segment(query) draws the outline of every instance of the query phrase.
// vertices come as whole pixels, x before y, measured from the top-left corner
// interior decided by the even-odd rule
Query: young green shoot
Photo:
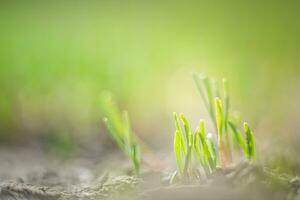
[[[206,77],[203,76],[199,77],[194,75],[194,79],[202,100],[206,108],[215,128],[215,138],[212,133],[207,134],[205,128],[205,124],[203,120],[201,120],[195,132],[192,134],[189,123],[185,116],[181,113],[180,118],[174,113],[175,124],[174,147],[174,152],[178,170],[173,177],[177,176],[178,174],[184,177],[188,176],[197,170],[204,171],[207,177],[214,172],[219,164],[223,167],[226,167],[228,163],[233,161],[232,155],[231,140],[242,150],[244,156],[247,160],[252,161],[256,159],[256,152],[253,132],[250,129],[248,123],[244,123],[244,127],[245,139],[242,135],[241,132],[231,120],[230,105],[228,90],[228,83],[226,79],[223,79],[222,90],[222,94],[220,97],[220,90],[216,81],[212,81]],[[191,158],[196,158],[198,165],[191,163],[195,160]],[[180,120],[183,126],[184,134],[181,127]]]
[[[140,148],[136,140],[135,135],[131,127],[129,116],[127,111],[120,112],[117,106],[113,100],[111,94],[106,92],[101,94],[100,101],[100,106],[103,113],[105,115],[104,122],[108,130],[110,135],[124,153],[131,161],[133,165],[135,175],[139,175],[140,169]]]
[[[248,159],[251,160],[255,160],[256,158],[256,153],[254,137],[253,132],[251,131],[247,122],[245,122],[244,125],[244,131],[246,135],[247,148],[248,152]]]
[[[185,134],[183,134],[179,120],[179,119],[176,113],[174,113],[175,127],[176,129],[174,135],[174,142],[173,146],[178,172],[177,174],[188,179],[190,172],[194,143],[194,137],[192,133],[191,134],[190,126],[187,119],[186,118],[183,114],[180,114],[180,118],[182,125],[183,125]]]

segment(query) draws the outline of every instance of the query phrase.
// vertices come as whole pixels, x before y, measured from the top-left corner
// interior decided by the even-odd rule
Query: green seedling
[[[201,119],[199,125],[194,133],[191,132],[188,120],[181,113],[180,117],[184,130],[185,134],[183,133],[178,116],[174,114],[175,123],[174,148],[174,152],[178,170],[174,175],[178,175],[187,176],[193,173],[190,172],[196,171],[200,168],[208,176],[216,170],[218,164],[222,167],[226,167],[228,163],[232,162],[232,152],[231,141],[238,145],[242,151],[245,158],[250,161],[256,160],[256,152],[253,132],[250,129],[248,123],[244,123],[244,127],[245,139],[242,135],[241,132],[237,127],[230,119],[230,104],[228,92],[228,85],[227,80],[223,79],[222,90],[218,87],[217,82],[212,81],[206,77],[202,77],[194,76],[194,79],[202,100],[206,108],[215,128],[215,136],[216,140],[214,140],[211,134],[206,134],[205,125],[204,121]],[[194,165],[192,157],[196,159],[200,165]],[[220,91],[222,91],[222,95],[220,95]]]
[[[248,153],[247,151],[248,155],[248,159],[251,160],[255,160],[256,158],[256,150],[255,145],[253,132],[251,131],[247,122],[245,122],[244,125],[244,131],[246,135],[247,147]]]
[[[250,129],[248,123],[245,122],[244,125],[244,133],[246,138],[244,140],[244,138],[241,133],[234,124],[235,123],[229,122],[229,126],[231,129],[233,133],[234,139],[236,142],[240,147],[241,148],[244,155],[249,161],[252,161],[256,159],[256,151],[254,137],[253,133]]]
[[[198,76],[194,74],[194,80],[196,84],[197,89],[206,108],[214,124],[214,125],[216,129],[217,125],[215,119],[214,102],[212,87],[212,84],[210,80],[206,77],[202,75],[203,76],[198,77]]]
[[[180,123],[179,119],[176,113],[174,113],[175,126],[176,128],[174,135],[174,145],[173,147],[178,170],[177,176],[178,175],[185,177],[189,177],[192,160],[193,149],[194,145],[194,136],[191,131],[190,128],[188,121],[183,114],[180,114],[180,118],[182,125],[183,125],[185,134],[183,134]]]
[[[184,165],[182,157],[182,142],[181,144],[182,137],[181,133],[177,130],[176,129],[174,136],[174,143],[173,148],[174,146],[174,151],[177,167],[178,165],[178,169],[180,173],[183,173],[183,167]]]
[[[194,75],[194,80],[202,100],[207,110],[212,122],[214,126],[217,137],[218,149],[220,149],[219,153],[219,157],[221,157],[221,164],[224,165],[229,162],[232,158],[231,153],[231,149],[230,138],[228,130],[228,126],[229,106],[230,105],[228,93],[228,84],[226,79],[223,79],[222,96],[223,98],[220,97],[220,89],[217,82],[211,80],[203,75],[199,76]]]
[[[222,103],[221,98],[220,100],[217,96],[215,99],[216,116],[217,132],[218,139],[219,141],[222,137],[223,133],[223,118]]]
[[[242,151],[246,158],[247,156],[248,158],[248,152],[247,145],[241,133],[234,124],[233,122],[228,122],[228,124],[232,131],[233,135],[233,141],[238,145],[239,145],[242,150]]]
[[[202,155],[204,160],[204,164],[206,168],[209,167],[211,173],[216,167],[215,158],[215,156],[213,150],[214,147],[213,146],[210,142],[206,135],[205,125],[203,120],[200,120],[199,127],[196,132],[196,134],[198,134],[200,138],[201,147],[202,151]]]
[[[136,138],[134,133],[131,127],[129,116],[127,111],[120,112],[115,102],[114,102],[110,93],[105,92],[101,94],[100,101],[101,110],[105,116],[104,122],[108,130],[110,135],[124,153],[131,161],[133,165],[135,174],[139,176],[140,168],[140,148],[137,142],[136,143]]]
[[[251,161],[256,160],[256,151],[253,133],[249,127],[248,123],[244,123],[244,127],[245,139],[242,135],[241,132],[233,122],[229,118],[230,112],[227,80],[223,80],[223,94],[220,98],[220,90],[217,86],[218,84],[205,77],[198,78],[197,76],[194,76],[195,81],[201,97],[212,121],[215,128],[215,136],[216,140],[213,139],[212,134],[207,134],[204,121],[202,119],[194,132],[191,131],[189,123],[186,117],[181,113],[179,118],[175,112],[174,114],[175,128],[173,148],[177,166],[177,171],[172,176],[172,180],[178,177],[188,180],[193,179],[193,175],[200,174],[203,170],[207,177],[216,170],[217,166],[226,167],[227,162],[232,162],[231,156],[232,152],[230,140],[235,142],[241,149],[245,158]],[[140,148],[135,135],[132,129],[129,117],[127,111],[120,112],[118,108],[112,99],[110,93],[103,93],[100,99],[102,112],[105,116],[104,121],[108,129],[111,136],[123,152],[132,162],[135,174],[139,175],[141,159],[140,152]],[[199,165],[195,166],[195,160]]]

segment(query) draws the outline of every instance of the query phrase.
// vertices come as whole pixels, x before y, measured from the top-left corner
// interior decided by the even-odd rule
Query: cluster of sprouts
[[[176,128],[174,136],[174,151],[177,168],[171,179],[171,183],[175,180],[190,180],[200,178],[204,176],[208,177],[219,167],[224,168],[233,162],[233,155],[237,147],[242,154],[244,159],[251,161],[255,160],[256,154],[253,132],[250,129],[248,123],[244,122],[243,126],[244,136],[236,124],[231,118],[227,81],[223,79],[222,89],[219,88],[216,83],[206,77],[194,76],[195,83],[206,108],[212,121],[215,131],[215,135],[207,133],[204,120],[201,119],[195,131],[191,130],[189,123],[184,114],[178,115],[174,113],[175,126]],[[118,108],[112,99],[110,93],[105,92],[101,94],[100,103],[102,111],[105,116],[104,121],[106,126],[109,131],[110,135],[124,153],[131,161],[134,169],[135,175],[139,175],[141,160],[139,144],[137,142],[137,138],[132,129],[127,111],[120,112]]]
[[[250,129],[248,123],[243,122],[245,138],[236,124],[230,119],[230,106],[227,81],[224,78],[222,85],[222,94],[220,94],[220,90],[216,83],[206,77],[195,76],[194,77],[197,88],[211,119],[215,129],[215,139],[213,139],[212,135],[207,133],[204,120],[201,119],[198,126],[195,131],[191,131],[188,121],[183,114],[178,115],[174,113],[175,126],[176,128],[174,135],[174,152],[177,166],[177,170],[173,175],[171,180],[172,182],[179,177],[185,180],[190,180],[198,177],[202,178],[204,173],[207,178],[218,168],[220,167],[224,168],[232,163],[233,161],[234,146],[239,146],[245,159],[252,161],[256,159],[255,146],[253,133]]]

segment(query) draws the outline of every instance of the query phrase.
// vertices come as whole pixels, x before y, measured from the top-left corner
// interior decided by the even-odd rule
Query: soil
[[[107,157],[97,161],[90,158],[77,157],[73,157],[69,159],[59,159],[54,155],[49,155],[35,149],[16,147],[6,147],[0,150],[0,200],[87,200],[110,199],[164,199],[169,200],[192,199],[227,200],[244,199],[249,200],[266,199],[283,200],[281,199],[294,200],[300,200],[300,179],[297,177],[286,177],[283,175],[275,174],[271,171],[259,166],[251,165],[248,163],[241,163],[225,170],[219,170],[208,179],[201,182],[195,182],[187,184],[177,183],[172,185],[168,184],[168,179],[163,173],[151,171],[143,172],[140,178],[128,175],[126,171],[126,161],[117,155],[111,154],[109,156],[111,160]],[[103,166],[105,160],[111,166]],[[108,174],[107,169],[110,169]],[[280,189],[276,188],[277,185]]]

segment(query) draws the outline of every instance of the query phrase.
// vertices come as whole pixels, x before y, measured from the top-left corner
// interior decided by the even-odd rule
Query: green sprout
[[[120,112],[116,104],[113,100],[111,94],[107,92],[103,92],[100,97],[100,103],[101,109],[104,115],[105,115],[104,122],[108,130],[110,135],[124,153],[131,161],[133,165],[135,175],[139,175],[140,171],[140,164],[141,160],[140,151],[140,147],[136,141],[136,137],[131,127],[129,116],[127,111]]]
[[[231,115],[230,110],[230,103],[228,81],[225,79],[222,80],[222,95],[218,93],[221,90],[217,87],[213,87],[213,81],[202,75],[200,76],[194,75],[194,79],[202,100],[206,106],[205,106],[213,123],[215,127],[215,131],[217,135],[217,140],[219,156],[220,161],[222,166],[224,166],[228,163],[232,162],[232,145],[230,141],[237,143],[241,147],[245,157],[249,160],[253,160],[256,158],[253,155],[249,156],[249,150],[245,150],[249,148],[247,145],[252,145],[251,150],[254,155],[255,149],[254,138],[253,134],[249,129],[248,134],[245,129],[246,141],[248,137],[252,141],[249,143],[245,141],[237,127],[230,118]],[[213,103],[211,99],[216,100]]]
[[[191,133],[189,124],[187,120],[183,114],[180,114],[180,118],[183,125],[184,126],[185,134],[183,134],[180,124],[179,119],[176,113],[174,113],[175,125],[176,129],[174,137],[174,152],[178,168],[179,174],[183,174],[187,175],[190,167],[193,147],[193,134]]]
[[[248,159],[251,160],[255,160],[256,156],[256,152],[254,138],[253,132],[250,129],[248,123],[245,122],[244,125],[244,131],[246,135],[247,147],[248,153],[247,151],[248,157]]]
[[[212,150],[215,148],[213,144],[207,137],[206,131],[205,129],[205,125],[203,120],[200,120],[199,127],[200,128],[197,128],[196,134],[198,134],[200,138],[201,147],[202,151],[203,160],[204,160],[203,164],[206,169],[205,170],[206,172],[208,167],[211,173],[216,167],[216,155],[213,153],[216,153]]]
[[[223,79],[223,83],[222,90],[219,88],[217,82],[211,80],[203,76],[199,77],[194,75],[194,79],[202,100],[206,108],[215,128],[215,139],[213,139],[212,135],[206,133],[205,122],[201,120],[194,133],[191,132],[188,120],[186,118],[183,114],[179,115],[181,120],[185,134],[183,133],[178,116],[174,113],[175,124],[174,143],[174,152],[177,166],[177,170],[175,176],[179,175],[183,178],[187,178],[191,179],[191,175],[196,171],[200,172],[204,172],[207,177],[216,170],[217,166],[226,167],[229,163],[233,162],[232,154],[234,149],[232,147],[231,141],[239,146],[245,158],[250,161],[254,161],[256,158],[256,151],[253,132],[250,129],[248,123],[244,122],[244,129],[245,139],[242,135],[241,132],[230,117],[230,104],[228,92],[228,83],[226,79]],[[195,165],[192,161],[196,160],[199,165]],[[222,91],[222,96],[219,92]]]
[[[247,145],[241,133],[234,124],[235,123],[229,122],[228,121],[229,126],[231,129],[233,133],[233,141],[239,145],[243,152],[246,157],[248,157],[248,152]]]
[[[192,180],[195,175],[202,177],[203,172],[208,177],[216,170],[218,166],[226,167],[228,163],[232,162],[232,154],[234,149],[231,145],[231,141],[241,149],[245,158],[250,161],[256,160],[256,150],[253,132],[251,130],[247,122],[244,123],[244,137],[241,132],[231,118],[230,107],[230,103],[228,93],[228,83],[224,78],[223,83],[223,89],[218,88],[217,82],[211,80],[206,77],[202,77],[194,76],[197,88],[215,128],[215,136],[206,132],[205,123],[202,119],[195,131],[191,131],[190,125],[186,117],[181,113],[179,117],[174,113],[175,128],[173,148],[177,166],[177,170],[172,176],[172,181],[177,177],[183,178],[183,180]],[[132,129],[128,113],[127,111],[120,112],[117,106],[109,93],[103,93],[100,99],[102,111],[106,117],[104,119],[105,124],[111,136],[124,153],[131,161],[133,165],[135,174],[139,176],[141,159],[140,152],[140,148],[137,142],[138,138],[135,135]],[[222,95],[219,94],[222,90]]]

